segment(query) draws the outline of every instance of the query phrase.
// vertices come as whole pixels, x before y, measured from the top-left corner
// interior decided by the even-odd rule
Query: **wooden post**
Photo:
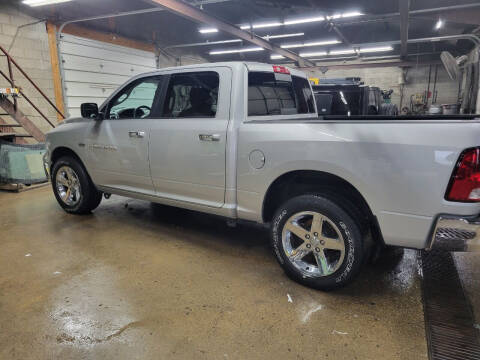
[[[63,94],[59,60],[57,44],[56,37],[56,26],[52,23],[49,20],[46,25],[47,29],[48,38],[50,54],[52,73],[54,89],[55,101],[57,108],[64,114],[65,114]],[[63,119],[61,115],[57,113],[57,119],[60,123]]]

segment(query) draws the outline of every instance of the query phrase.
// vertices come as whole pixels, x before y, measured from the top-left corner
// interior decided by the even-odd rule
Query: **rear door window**
[[[216,116],[217,109],[219,82],[219,76],[217,72],[205,71],[207,72],[196,72],[175,74],[171,75],[163,108],[162,117],[173,118],[212,118]]]
[[[308,113],[315,113],[313,96],[310,86],[307,80],[299,77],[282,74],[278,76],[272,72],[249,72],[248,77],[248,116],[255,116],[280,115],[290,115]]]

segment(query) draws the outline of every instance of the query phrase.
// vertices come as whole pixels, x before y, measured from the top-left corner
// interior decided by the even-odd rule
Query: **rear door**
[[[105,119],[101,121],[92,121],[86,135],[87,154],[93,178],[97,184],[117,189],[149,194],[153,194],[154,190],[150,174],[149,163],[149,146],[151,119],[157,115],[157,100],[161,92],[163,81],[163,76],[149,76],[135,80],[127,85],[114,96],[105,109]]]
[[[230,118],[231,69],[224,67],[215,68],[197,68],[193,71],[187,71],[170,74],[162,105],[161,118],[152,119],[150,149],[150,165],[153,184],[158,197],[213,207],[221,207],[224,203],[225,195],[227,126]]]

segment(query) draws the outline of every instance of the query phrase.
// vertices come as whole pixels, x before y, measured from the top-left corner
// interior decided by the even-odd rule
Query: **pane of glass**
[[[163,117],[186,118],[208,118],[215,117],[217,109],[219,82],[219,75],[215,72],[194,72],[192,73],[185,73],[172,75],[170,81],[163,108]]]
[[[310,85],[307,79],[295,76],[293,76],[293,84],[296,96],[298,100],[298,105],[297,109],[299,114],[304,113],[314,113],[315,111],[313,96]]]
[[[321,115],[330,115],[332,114],[332,110],[333,96],[332,94],[321,94],[321,93],[315,95],[318,110],[318,114]]]
[[[109,119],[134,118],[148,118],[152,112],[152,107],[159,88],[161,77],[157,76],[137,80],[118,93],[116,97],[112,100],[109,115]]]
[[[354,86],[323,85],[325,86],[315,86],[314,88],[319,114],[324,115],[361,115],[362,87]],[[324,103],[328,100],[328,106]],[[331,98],[327,98],[328,94]]]
[[[248,116],[263,115],[275,115],[298,114],[297,103],[291,79],[291,76],[283,80],[275,77],[274,73],[260,72],[249,72],[248,79]]]

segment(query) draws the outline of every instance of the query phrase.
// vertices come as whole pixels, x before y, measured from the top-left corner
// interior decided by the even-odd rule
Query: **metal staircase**
[[[3,109],[4,113],[0,113],[0,139],[2,139],[18,143],[25,143],[25,138],[32,137],[38,142],[45,142],[45,135],[19,108],[19,99],[23,99],[52,127],[56,127],[31,99],[23,92],[22,87],[17,84],[14,78],[14,69],[18,70],[26,80],[57,113],[64,119],[65,116],[18,64],[2,46],[0,46],[0,57],[6,57],[7,62],[8,74],[0,69],[0,75],[9,83],[9,88],[5,88],[0,93],[0,110]],[[10,124],[1,116],[7,116],[15,120],[16,124]],[[27,134],[16,131],[23,128]]]

